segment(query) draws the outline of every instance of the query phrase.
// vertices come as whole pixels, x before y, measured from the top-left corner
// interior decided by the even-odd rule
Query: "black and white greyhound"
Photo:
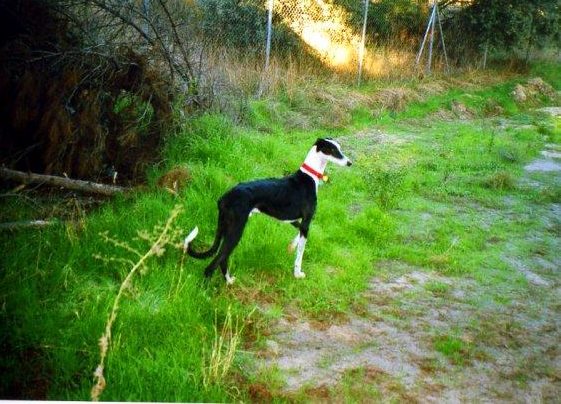
[[[195,251],[190,244],[198,234],[198,227],[194,228],[184,241],[184,249],[191,256],[198,259],[208,258],[217,254],[204,271],[206,277],[210,277],[219,265],[227,284],[231,285],[235,279],[228,271],[228,258],[240,240],[249,216],[258,212],[266,214],[279,220],[289,222],[300,231],[289,246],[289,252],[297,249],[294,267],[294,277],[304,279],[305,273],[300,270],[310,224],[315,212],[317,203],[317,191],[319,182],[324,179],[324,172],[327,162],[332,162],[341,166],[351,166],[352,162],[342,153],[340,145],[334,140],[327,138],[317,140],[308,153],[304,162],[294,174],[281,178],[265,179],[241,183],[226,192],[218,201],[218,222],[214,241],[209,250],[202,252]]]

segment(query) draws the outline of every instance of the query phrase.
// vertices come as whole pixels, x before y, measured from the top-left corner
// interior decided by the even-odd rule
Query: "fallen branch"
[[[52,225],[57,222],[53,220],[33,220],[31,221],[20,221],[16,222],[0,223],[0,231],[6,230],[11,231],[29,228],[41,228],[46,227]]]
[[[0,179],[18,181],[27,184],[39,184],[65,188],[84,192],[100,194],[110,196],[119,193],[125,192],[127,188],[116,186],[97,183],[88,181],[72,179],[64,177],[23,172],[0,167]]]

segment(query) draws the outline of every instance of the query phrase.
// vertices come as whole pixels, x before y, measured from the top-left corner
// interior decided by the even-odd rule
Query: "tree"
[[[479,49],[486,47],[496,50],[507,51],[517,50],[525,51],[527,59],[532,49],[553,46],[560,47],[561,27],[561,0],[474,0],[471,4],[461,9],[454,17],[457,32],[463,32],[462,38],[471,44],[472,48]],[[443,1],[444,6],[451,7],[455,3],[448,1]]]

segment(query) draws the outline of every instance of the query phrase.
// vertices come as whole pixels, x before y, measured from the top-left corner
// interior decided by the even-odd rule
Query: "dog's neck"
[[[326,159],[317,151],[316,146],[313,146],[308,153],[304,162],[300,168],[300,172],[301,171],[308,175],[313,179],[316,184],[316,187],[323,178],[324,171],[327,163],[327,159]]]

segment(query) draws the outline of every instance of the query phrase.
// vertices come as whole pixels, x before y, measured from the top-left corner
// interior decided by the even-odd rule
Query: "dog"
[[[249,217],[256,213],[263,213],[279,220],[291,223],[299,232],[289,246],[289,251],[296,251],[293,275],[297,278],[305,278],[305,273],[301,270],[302,261],[310,224],[316,211],[318,186],[320,181],[328,179],[324,175],[325,167],[329,161],[341,166],[351,166],[352,162],[342,153],[340,144],[329,138],[318,138],[308,153],[304,162],[296,172],[283,178],[262,179],[238,184],[225,193],[218,201],[218,222],[213,245],[206,251],[195,251],[191,244],[198,234],[198,227],[194,228],[184,241],[184,251],[194,258],[199,259],[214,257],[203,273],[209,279],[219,265],[227,284],[232,285],[236,279],[230,275],[228,268],[229,257],[240,240]]]

